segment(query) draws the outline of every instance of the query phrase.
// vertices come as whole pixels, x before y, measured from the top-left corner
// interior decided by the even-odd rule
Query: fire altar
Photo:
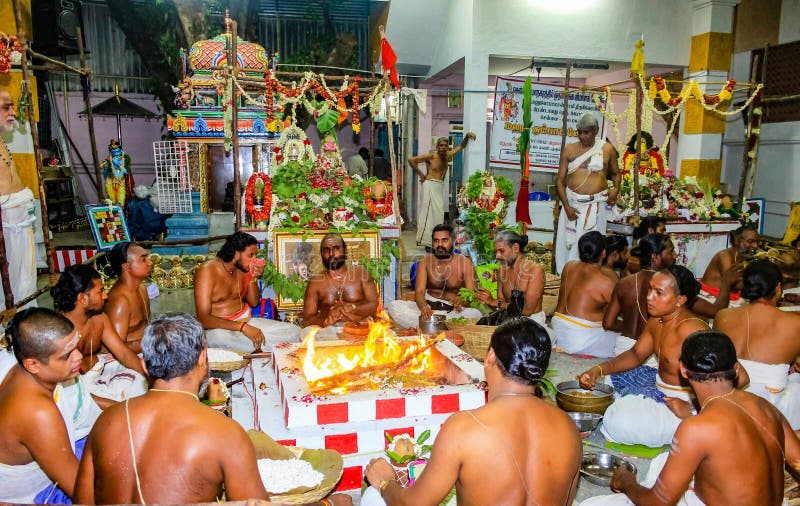
[[[454,412],[477,408],[485,403],[486,393],[481,384],[483,377],[483,366],[449,341],[435,341],[416,338],[393,338],[381,324],[374,326],[364,345],[342,340],[277,345],[272,351],[272,359],[255,359],[244,375],[246,386],[253,399],[233,393],[233,416],[246,430],[257,426],[281,444],[338,450],[343,456],[345,469],[338,491],[360,489],[364,467],[373,458],[382,456],[387,446],[386,433],[393,435],[407,433],[414,437],[429,429],[434,439],[444,421]]]

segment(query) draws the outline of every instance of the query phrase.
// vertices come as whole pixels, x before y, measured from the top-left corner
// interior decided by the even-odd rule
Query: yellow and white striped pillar
[[[693,10],[691,47],[687,79],[695,79],[700,85],[700,90],[710,95],[717,94],[725,84],[702,85],[707,82],[725,82],[728,78],[733,51],[733,26],[735,7],[741,0],[691,0]],[[721,153],[722,139],[726,124],[724,117],[713,112],[706,111],[699,101],[692,99],[687,101],[684,113],[681,119],[681,133],[678,144],[678,155],[681,177],[695,176],[701,180],[705,180],[716,186],[720,184],[721,170]]]

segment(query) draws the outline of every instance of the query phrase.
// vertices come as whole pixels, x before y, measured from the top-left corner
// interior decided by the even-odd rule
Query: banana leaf
[[[529,212],[529,158],[528,153],[530,137],[530,130],[532,125],[531,114],[531,101],[532,89],[531,76],[526,79],[523,89],[523,129],[519,138],[517,148],[520,155],[520,165],[522,172],[522,176],[518,193],[515,213],[517,222],[522,222],[527,224],[531,224],[531,220]]]

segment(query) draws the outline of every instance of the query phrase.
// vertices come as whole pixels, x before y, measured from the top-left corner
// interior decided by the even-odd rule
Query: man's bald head
[[[0,90],[0,132],[13,130],[16,119],[16,113],[12,99],[9,93],[4,90]]]

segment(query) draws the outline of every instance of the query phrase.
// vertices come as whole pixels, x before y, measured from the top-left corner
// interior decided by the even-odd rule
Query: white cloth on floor
[[[312,331],[316,331],[316,340],[335,340],[339,339],[338,334],[343,331],[343,327],[335,325],[330,325],[324,328],[316,325],[310,325],[302,329],[301,338],[304,341]]]
[[[35,460],[30,463],[23,465],[9,465],[0,463],[0,502],[19,503],[32,503],[37,494],[52,484],[50,480]],[[64,411],[69,409],[64,406],[64,390],[61,385],[57,385],[53,395],[56,405],[63,415]],[[73,453],[76,440],[71,420],[65,417],[65,424]]]
[[[800,430],[800,374],[789,374],[790,364],[767,364],[739,358],[739,363],[744,367],[750,378],[750,382],[745,390],[761,397],[773,404],[787,419],[793,430]]]
[[[440,180],[425,180],[421,185],[422,196],[421,205],[418,213],[416,241],[418,245],[432,246],[432,232],[434,227],[444,222],[444,182]]]
[[[640,444],[655,448],[670,444],[673,436],[681,420],[669,409],[665,403],[639,395],[629,395],[616,398],[605,412],[601,432],[606,438],[612,441],[625,444]],[[666,396],[676,398],[691,402],[692,396],[691,389],[667,384],[657,374],[656,387]]]
[[[84,375],[91,394],[95,396],[119,402],[142,395],[147,392],[148,388],[147,380],[142,375],[135,371],[127,368],[109,354],[99,355],[97,364]]]
[[[580,195],[567,187],[566,194],[570,206],[576,209],[577,219],[571,222],[567,217],[563,205],[559,216],[555,250],[556,271],[560,274],[568,261],[579,259],[577,243],[581,236],[590,231],[597,231],[605,236],[607,225],[606,221],[608,192],[604,191],[591,195]]]
[[[589,355],[595,357],[613,357],[618,333],[605,330],[600,322],[593,322],[577,317],[556,312],[551,319],[551,326],[554,332],[555,336],[553,345],[565,353]]]
[[[15,302],[21,300],[35,292],[37,279],[34,254],[35,250],[33,225],[36,220],[34,198],[30,189],[26,188],[18,192],[2,197],[2,224],[7,255],[9,279]],[[2,286],[0,284],[0,308],[5,308]],[[23,307],[37,307],[36,301],[32,301]]]
[[[614,356],[616,357],[629,350],[636,344],[636,340],[623,336],[620,334],[617,338],[614,349]],[[651,355],[648,359],[643,365],[650,366],[648,367],[658,368],[658,361],[655,355]]]
[[[391,302],[386,306],[386,310],[393,322],[402,327],[407,329],[414,328],[418,328],[419,320],[421,313],[415,301],[396,300]],[[457,312],[454,310],[448,312],[440,311],[434,311],[435,314],[444,314],[447,320],[455,318],[479,318],[483,316],[481,312],[474,308],[463,308],[461,312]],[[430,296],[426,293],[426,299],[435,302],[441,302],[449,304],[447,301]]]
[[[265,342],[262,348],[266,350],[277,344],[287,342],[300,342],[302,330],[299,326],[290,323],[260,318],[250,318],[246,323],[260,329],[264,336]],[[247,353],[255,351],[252,341],[242,332],[223,329],[206,329],[205,333],[208,347],[227,349]],[[235,321],[243,321],[247,318],[243,318]]]

